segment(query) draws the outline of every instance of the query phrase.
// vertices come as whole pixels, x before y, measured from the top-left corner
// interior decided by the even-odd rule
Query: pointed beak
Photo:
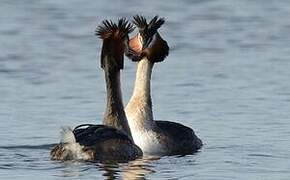
[[[137,53],[141,53],[142,51],[142,44],[141,40],[142,42],[142,36],[141,38],[140,34],[137,34],[136,36],[129,40],[129,47]]]

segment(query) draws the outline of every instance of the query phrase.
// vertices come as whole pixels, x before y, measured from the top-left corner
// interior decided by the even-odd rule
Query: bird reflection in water
[[[143,158],[127,162],[119,163],[121,162],[111,161],[94,162],[82,161],[84,162],[78,161],[67,161],[63,163],[59,163],[63,167],[56,167],[61,169],[61,174],[56,176],[65,177],[79,177],[86,176],[89,171],[95,171],[96,177],[102,177],[109,180],[118,179],[125,179],[134,180],[145,179],[148,175],[156,172],[154,169],[153,162],[158,160],[161,158],[158,156],[143,156]]]
[[[153,162],[160,159],[160,157],[152,156],[147,156],[140,159],[139,159],[125,163],[104,162],[98,165],[98,168],[104,171],[103,176],[107,178],[108,180],[115,179],[120,179],[118,178],[124,179],[135,180],[142,179],[146,179],[146,176],[150,174],[155,173],[154,167],[150,164]]]

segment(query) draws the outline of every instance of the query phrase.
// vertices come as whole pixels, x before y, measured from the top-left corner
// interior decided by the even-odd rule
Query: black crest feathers
[[[150,37],[151,36],[155,34],[160,27],[164,24],[165,20],[164,18],[160,18],[157,16],[154,17],[148,24],[144,16],[137,15],[133,17],[133,23],[139,28],[139,32],[145,34]]]
[[[122,18],[118,20],[118,24],[114,23],[110,20],[104,20],[101,25],[100,25],[96,28],[95,35],[96,35],[102,39],[105,39],[111,37],[117,37],[121,38],[123,37],[134,30],[134,29],[133,25],[126,20],[126,18]]]
[[[130,52],[126,54],[128,57],[134,61],[138,61],[141,59],[145,56],[147,57],[149,61],[154,62],[160,62],[164,60],[168,54],[169,52],[169,48],[167,43],[160,35],[157,31],[165,22],[165,18],[159,18],[158,16],[154,16],[150,21],[148,24],[144,16],[137,15],[133,17],[133,24],[134,24],[138,27],[139,31],[140,34],[143,39],[142,46],[142,52],[138,54],[138,53],[134,52]]]
[[[132,18],[134,19],[133,22],[138,28],[142,30],[143,29],[147,28],[148,25],[146,19],[142,16],[136,15]]]

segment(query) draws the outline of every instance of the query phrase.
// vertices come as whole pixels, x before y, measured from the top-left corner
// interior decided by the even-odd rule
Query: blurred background
[[[138,179],[142,178],[159,179],[289,179],[290,133],[290,61],[290,1],[271,1],[255,0],[233,1],[206,0],[160,1],[149,0],[145,1],[65,0],[0,0],[0,7],[0,173],[2,179],[34,179],[39,176],[49,179],[74,179],[109,178]],[[170,46],[170,54],[164,62],[155,65],[152,80],[153,106],[156,119],[175,121],[192,127],[205,144],[201,151],[193,155],[182,157],[174,156],[157,159],[147,158],[123,164],[104,164],[73,162],[62,163],[49,161],[49,154],[52,144],[59,142],[59,131],[62,126],[75,126],[82,123],[101,123],[105,105],[105,88],[103,72],[99,62],[101,42],[94,34],[95,29],[105,18],[115,21],[122,16],[130,19],[137,14],[141,14],[149,19],[156,15],[166,18],[166,22],[160,29],[160,33]],[[135,75],[136,64],[126,59],[122,77],[124,104],[128,101],[132,92]]]

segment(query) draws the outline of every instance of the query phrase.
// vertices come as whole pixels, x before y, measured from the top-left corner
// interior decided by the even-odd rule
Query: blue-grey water
[[[236,1],[228,0],[222,1],[214,0],[160,1],[150,0],[146,1],[70,0],[0,0],[0,165],[0,179],[111,179],[115,178],[130,179],[242,179],[290,179],[290,12],[290,1],[252,0]],[[170,54],[164,62],[155,64],[152,81],[154,112],[156,119],[177,121],[193,128],[205,144],[198,153],[182,157],[174,156],[153,159],[148,157],[127,163],[119,164],[109,164],[78,162],[58,162],[50,160],[49,155],[52,144],[59,142],[59,131],[62,126],[75,126],[82,123],[101,123],[105,100],[105,87],[103,73],[99,66],[101,41],[94,36],[95,27],[100,24],[101,20],[109,18],[115,20],[119,17],[130,17],[138,13],[150,18],[157,14],[166,18],[166,23],[160,30],[161,35],[168,41],[171,49]],[[122,77],[124,104],[129,100],[135,75],[135,64],[126,59]]]

